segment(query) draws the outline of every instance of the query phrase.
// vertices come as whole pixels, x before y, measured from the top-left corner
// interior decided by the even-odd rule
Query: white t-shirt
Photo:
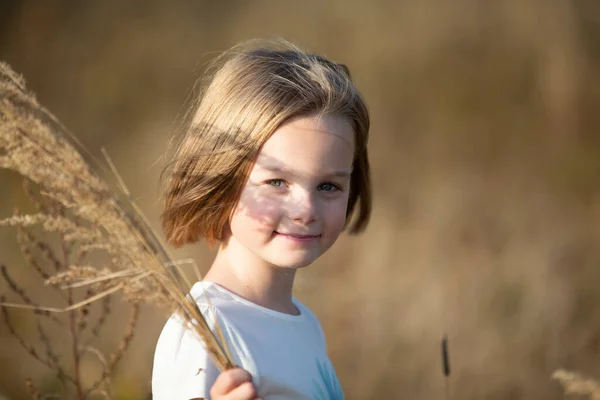
[[[195,284],[190,293],[197,303],[210,326],[214,329],[216,316],[235,364],[248,371],[252,376],[259,395],[265,400],[313,400],[342,400],[344,396],[335,372],[327,355],[323,332],[317,319],[310,310],[295,299],[292,300],[300,312],[297,316],[277,312],[252,303],[211,282],[200,281]],[[177,315],[173,315],[167,322],[160,335],[155,352],[152,380],[153,400],[186,400],[194,398],[210,399],[209,392],[219,373],[207,355],[202,343],[195,333],[185,329]]]

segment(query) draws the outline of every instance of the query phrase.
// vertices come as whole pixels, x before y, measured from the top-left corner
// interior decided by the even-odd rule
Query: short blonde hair
[[[367,145],[370,121],[366,104],[351,80],[348,69],[343,65],[334,63],[320,56],[307,53],[288,43],[277,42],[279,46],[235,47],[218,58],[203,93],[195,103],[185,136],[179,145],[169,166],[163,171],[164,185],[164,208],[162,214],[162,224],[168,242],[176,247],[205,238],[211,245],[223,239],[223,233],[261,147],[274,131],[285,121],[296,116],[310,114],[340,116],[348,119],[354,129],[356,146],[347,212],[346,225],[351,233],[358,233],[366,227],[370,216],[372,200]],[[358,211],[354,221],[350,222],[357,207]]]

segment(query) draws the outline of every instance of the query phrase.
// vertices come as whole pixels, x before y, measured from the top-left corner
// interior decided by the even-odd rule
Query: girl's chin
[[[272,260],[271,264],[279,268],[286,269],[301,269],[307,267],[315,261],[315,258],[311,257],[312,258],[292,259],[289,258],[285,259],[280,259]]]

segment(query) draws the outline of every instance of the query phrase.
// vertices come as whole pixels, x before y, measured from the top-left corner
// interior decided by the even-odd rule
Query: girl
[[[190,293],[211,325],[219,324],[238,368],[220,374],[209,358],[200,340],[183,326],[175,315],[167,322],[159,338],[155,354],[152,385],[154,400],[223,399],[343,399],[343,393],[326,352],[324,336],[317,318],[291,294],[296,270],[310,265],[334,243],[345,227],[352,233],[360,232],[367,225],[371,208],[369,168],[366,146],[369,127],[369,115],[363,99],[352,82],[347,68],[316,55],[306,53],[289,44],[283,47],[233,48],[218,59],[219,67],[210,79],[193,115],[189,128],[174,157],[172,171],[167,178],[162,220],[168,241],[176,247],[202,239],[219,246],[217,255],[204,280],[195,284]]]

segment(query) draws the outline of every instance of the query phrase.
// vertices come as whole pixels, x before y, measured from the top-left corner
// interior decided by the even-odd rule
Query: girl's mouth
[[[309,242],[313,240],[317,239],[322,235],[312,235],[302,234],[286,233],[276,232],[278,231],[274,232],[279,236],[288,240],[298,242]]]

